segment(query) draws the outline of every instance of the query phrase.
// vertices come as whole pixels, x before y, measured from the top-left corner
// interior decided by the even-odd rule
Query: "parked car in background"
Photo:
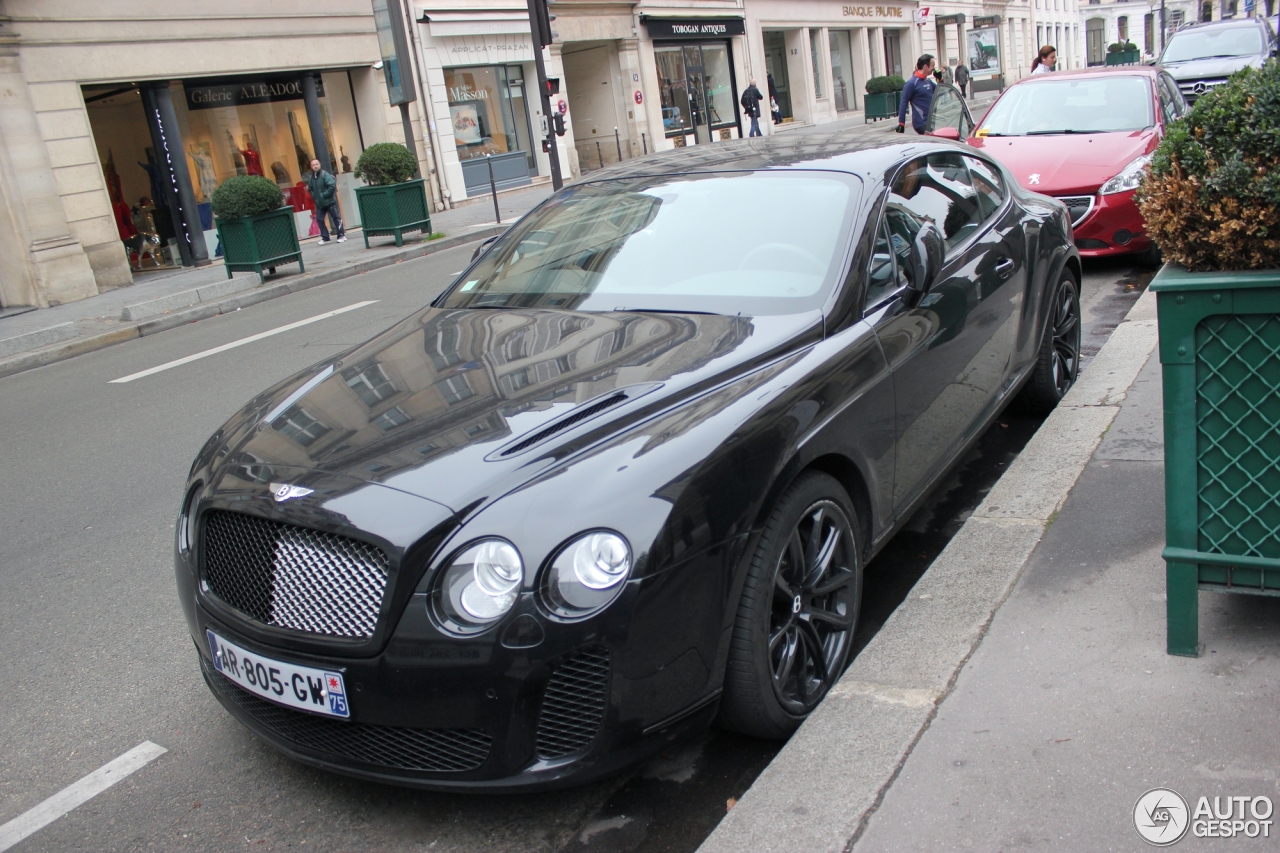
[[[1172,78],[1161,69],[1146,65],[1066,71],[1024,79],[1004,90],[976,127],[960,94],[949,87],[937,87],[927,130],[933,135],[962,140],[1000,160],[1024,188],[1056,197],[1071,211],[1076,246],[1084,257],[1142,253],[1146,262],[1158,262],[1160,253],[1148,236],[1134,198],[1149,159],[1169,125],[1189,109]]]
[[[713,721],[756,736],[785,737],[814,709],[851,660],[865,565],[1016,395],[1040,412],[1053,408],[1076,379],[1081,341],[1080,264],[1064,205],[1025,190],[985,152],[932,139],[876,140],[838,132],[680,149],[608,167],[550,197],[485,250],[435,302],[369,341],[328,359],[258,395],[211,437],[192,464],[177,524],[175,564],[179,596],[205,682],[228,711],[263,739],[299,761],[369,779],[430,788],[510,790],[584,782],[626,767]]]
[[[1231,74],[1246,67],[1260,67],[1270,58],[1277,54],[1277,36],[1273,26],[1267,18],[1240,18],[1188,25],[1180,29],[1171,37],[1157,63],[1174,78],[1189,103],[1208,90],[1225,83]]]

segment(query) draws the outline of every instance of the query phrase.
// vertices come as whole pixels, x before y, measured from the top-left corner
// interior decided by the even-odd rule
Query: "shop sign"
[[[644,17],[643,21],[648,30],[651,38],[688,38],[719,37],[745,35],[745,21],[741,18],[696,19],[692,18],[660,18]]]
[[[985,28],[998,27],[1001,22],[1001,16],[996,15],[990,16],[978,16],[973,19],[972,23],[972,27],[976,29]]]
[[[457,86],[449,87],[447,89],[449,103],[454,103],[489,98],[489,90],[486,88],[477,89],[467,84]]]
[[[842,9],[842,17],[875,18],[906,19],[907,15],[902,7],[894,6],[864,6],[844,5]]]
[[[302,75],[225,79],[203,82],[197,81],[183,82],[189,111],[294,100],[301,100],[303,96]],[[316,76],[316,91],[318,97],[324,97],[322,77]]]
[[[919,24],[926,24],[933,20],[934,16],[932,14],[931,7],[927,7],[921,6],[914,11],[913,18],[914,23]]]
[[[942,26],[962,24],[966,23],[966,15],[962,13],[940,16],[935,17],[935,23]]]

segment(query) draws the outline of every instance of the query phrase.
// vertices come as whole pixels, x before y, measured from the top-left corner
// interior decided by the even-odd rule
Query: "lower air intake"
[[[607,700],[610,664],[608,650],[600,645],[577,651],[556,667],[546,688],[536,734],[536,755],[543,760],[559,758],[586,748],[596,736],[603,722]]]

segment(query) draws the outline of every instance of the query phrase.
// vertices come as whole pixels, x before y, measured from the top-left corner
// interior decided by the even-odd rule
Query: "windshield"
[[[983,126],[989,135],[1019,136],[1040,134],[1121,132],[1139,130],[1153,126],[1152,97],[1148,78],[1133,75],[1058,79],[1043,79],[1013,87],[998,100],[986,117]]]
[[[1217,57],[1226,58],[1256,56],[1263,52],[1261,29],[1255,26],[1197,29],[1183,31],[1174,35],[1161,58],[1162,64]]]
[[[588,311],[640,310],[761,316],[819,309],[840,272],[858,196],[858,180],[849,175],[814,170],[650,177],[591,183],[568,189],[546,201],[505,234],[455,286],[440,305],[450,308],[550,307]]]

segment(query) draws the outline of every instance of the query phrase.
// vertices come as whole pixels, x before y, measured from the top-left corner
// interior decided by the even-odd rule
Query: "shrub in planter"
[[[1138,48],[1134,43],[1127,41],[1125,42],[1119,42],[1110,44],[1107,49],[1107,53],[1127,52],[1136,51]]]
[[[866,90],[868,94],[888,94],[901,91],[904,87],[905,83],[904,79],[898,75],[887,75],[868,79],[865,85]]]
[[[212,212],[216,218],[227,219],[259,215],[279,208],[284,205],[284,195],[276,183],[262,176],[236,176],[228,179],[218,186],[211,195]]]
[[[378,143],[365,150],[358,159],[354,174],[369,184],[356,189],[364,239],[367,248],[370,236],[393,235],[397,246],[403,245],[403,235],[412,230],[430,234],[430,224],[424,180],[412,178],[418,163],[405,146],[397,143]]]
[[[404,145],[397,143],[377,143],[364,150],[358,159],[354,172],[355,176],[364,179],[369,186],[383,186],[405,182],[412,179],[417,167],[417,163],[413,155]]]
[[[1186,118],[1173,124],[1155,152],[1138,199],[1148,232],[1168,259],[1193,271],[1280,268],[1280,61],[1271,60],[1261,69],[1246,69],[1232,76],[1229,82],[1201,95]]]

